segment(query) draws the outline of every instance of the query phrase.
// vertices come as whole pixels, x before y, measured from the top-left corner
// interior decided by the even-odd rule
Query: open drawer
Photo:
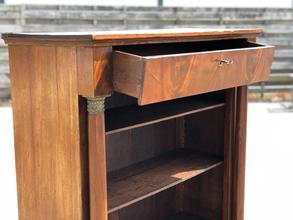
[[[113,53],[113,74],[114,90],[137,98],[140,105],[148,104],[203,93],[244,85],[264,81],[268,79],[273,58],[274,51],[274,47],[270,46],[266,46],[250,42],[245,39],[229,40],[162,44],[140,45],[136,45],[115,47]]]

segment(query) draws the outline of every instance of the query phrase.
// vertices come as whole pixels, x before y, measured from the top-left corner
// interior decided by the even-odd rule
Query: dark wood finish
[[[232,155],[233,160],[232,171],[233,184],[232,195],[232,204],[233,202],[232,211],[232,219],[239,220],[243,220],[244,216],[244,201],[245,179],[245,172],[246,150],[246,137],[247,115],[247,86],[237,87],[237,96],[236,113],[235,136],[235,142]]]
[[[224,156],[223,152],[224,146],[224,126],[225,108],[221,107],[217,108],[191,115],[185,116],[185,147],[193,149],[197,151],[213,154],[219,156]]]
[[[190,29],[171,30],[159,30],[85,33],[19,34],[6,33],[1,36],[9,46],[9,53],[12,89],[16,161],[19,214],[19,220],[57,220],[134,220],[199,219],[192,216],[199,216],[211,220],[243,220],[244,206],[245,149],[247,102],[247,84],[268,79],[274,48],[255,44],[256,37],[261,33],[261,29],[226,30]],[[103,95],[111,95],[106,101],[105,113],[100,103],[91,102],[90,114],[86,112],[85,97],[92,100],[100,100]]]
[[[89,185],[89,162],[88,143],[89,139],[88,138],[88,119],[87,108],[87,104],[85,99],[79,96],[78,98],[79,110],[79,122],[80,142],[82,146],[81,149],[81,155],[82,159],[81,161],[82,173],[83,177],[81,182],[83,189],[82,188],[83,193],[82,200],[83,200],[82,205],[83,205],[82,209],[84,210],[83,219],[89,219],[90,215],[89,204],[89,196],[90,192]]]
[[[109,220],[129,220],[130,218],[134,220],[149,220],[153,219],[158,220],[164,220],[171,215],[177,213],[175,202],[176,196],[176,187],[172,187],[159,193],[133,204],[132,205],[109,214]],[[156,207],[160,207],[159,209]]]
[[[18,46],[10,46],[9,49],[12,90],[14,123],[15,150],[16,162],[19,220],[34,220],[46,218],[47,220],[66,219],[83,220],[87,218],[86,201],[87,193],[84,178],[89,178],[83,174],[87,172],[82,162],[87,160],[82,150],[83,146],[80,137],[79,112],[77,91],[76,56],[75,48],[68,47]]]
[[[132,105],[108,110],[105,114],[106,118],[106,133],[109,134],[118,132],[139,127],[144,126],[155,123],[158,123],[162,121],[180,117],[191,114],[216,108],[222,107],[225,104],[218,101],[204,101],[196,99],[196,97],[189,97],[191,98],[186,98],[179,101],[172,101],[151,105],[140,107],[136,105]]]
[[[225,130],[224,139],[224,176],[223,209],[223,219],[227,219],[227,220],[231,219],[232,193],[232,182],[233,152],[233,148],[235,140],[235,136],[236,108],[236,103],[237,99],[236,94],[236,90],[237,89],[233,88],[226,91],[225,114],[225,127],[224,132]]]
[[[192,213],[207,219],[216,220],[222,219],[223,189],[223,166],[222,164],[216,167],[208,172],[203,173],[203,174],[184,183],[182,192],[184,193],[181,196],[183,200],[182,202],[183,212]]]
[[[106,136],[107,156],[107,170],[108,172],[126,167],[139,162],[155,157],[159,155],[175,149],[181,146],[177,145],[178,141],[176,126],[177,124],[175,119],[171,120],[165,121],[162,122],[134,129],[116,133],[112,134]]]
[[[125,95],[121,93],[113,92],[110,97],[109,95],[105,101],[105,107],[106,111],[110,109],[121,107],[129,105],[132,105],[137,104],[137,99],[130,96]]]
[[[140,163],[108,175],[109,176],[108,185],[108,211],[113,212],[143,199],[153,195],[196,176],[209,170],[221,164],[221,160],[199,154],[194,153],[188,150],[178,150],[145,162]]]
[[[132,96],[137,97],[140,105],[148,104],[188,96],[239,86],[257,82],[267,80],[270,70],[270,63],[272,63],[274,48],[270,46],[264,46],[242,41],[235,41],[239,43],[227,41],[213,43],[208,42],[192,44],[172,44],[159,47],[149,46],[144,47],[140,46],[127,48],[120,51],[114,51],[113,58],[113,70],[114,90]],[[219,60],[227,60],[232,64],[224,64]],[[194,52],[189,50],[194,47]],[[211,43],[214,47],[210,46]]]
[[[188,213],[181,212],[183,213],[178,213],[170,217],[169,217],[166,219],[164,220],[206,220],[208,219],[204,218]]]
[[[89,194],[90,202],[90,219],[96,219],[107,220],[107,200],[106,169],[106,165],[105,142],[105,137],[104,116],[103,112],[96,114],[89,114],[88,116],[89,146],[88,144],[89,160],[89,180],[90,196]]]
[[[165,220],[174,216],[177,216],[178,213],[187,213],[190,215],[198,217],[203,215],[202,219],[221,219],[221,208],[222,184],[218,185],[217,183],[221,183],[222,179],[222,166],[218,166],[209,171],[195,177],[187,181],[163,191],[159,193],[119,210],[109,214],[109,220],[127,220],[131,215],[131,219],[136,220],[148,220],[150,219]],[[183,204],[182,209],[177,206],[178,199],[183,200],[178,202]],[[184,189],[179,191],[178,188]],[[157,208],[159,205],[160,209]]]
[[[101,32],[103,31],[88,33],[42,33],[38,34],[28,33],[24,34],[8,33],[3,33],[2,37],[7,44],[11,44],[32,45],[36,44],[43,45],[52,45],[75,46],[104,46],[121,45],[134,44],[151,43],[174,42],[197,41],[221,39],[254,38],[258,36],[262,31],[261,29],[186,29],[182,29],[144,30],[112,31]]]

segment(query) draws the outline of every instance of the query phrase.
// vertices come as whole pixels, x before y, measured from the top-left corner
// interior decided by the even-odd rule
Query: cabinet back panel
[[[210,220],[222,220],[223,184],[223,165],[216,168],[199,176],[199,177],[192,179],[179,186],[181,193],[180,198],[182,203],[181,206],[181,210],[188,213],[192,213]]]
[[[168,220],[168,217],[180,212],[187,213],[202,217],[209,220],[221,220],[222,218],[223,178],[223,166],[220,166],[206,173],[200,175],[177,186],[171,188],[134,204],[109,214],[109,220],[162,220]]]
[[[176,119],[165,121],[163,122],[142,127],[121,132],[108,135],[106,137],[107,171],[111,171],[119,169],[141,161],[149,159],[165,152],[173,150],[177,147],[178,141],[178,135],[176,135],[178,128]]]
[[[176,203],[174,202],[176,199],[176,189],[175,187],[165,191],[134,204],[128,207],[115,212],[110,214],[108,220],[161,220],[165,220],[169,216],[176,213]]]
[[[124,106],[135,104],[137,103],[137,99],[121,93],[114,92],[113,94],[105,99],[105,107],[106,109],[110,109],[119,107]]]
[[[196,149],[197,151],[214,154],[219,156],[223,156],[224,148],[224,119],[225,121],[224,107],[202,112],[195,114],[190,115],[185,117],[185,147]]]
[[[198,151],[223,156],[224,144],[224,107],[218,108],[174,119],[165,121],[158,123],[107,135],[106,137],[107,169],[108,172],[120,169],[151,158],[163,153],[182,147],[194,149]]]

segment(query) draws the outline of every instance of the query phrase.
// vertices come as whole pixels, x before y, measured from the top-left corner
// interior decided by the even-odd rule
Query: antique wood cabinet
[[[274,51],[274,47],[256,44],[256,37],[261,33],[261,29],[229,29],[221,30],[199,29],[169,29],[163,30],[104,32],[84,33],[2,34],[3,39],[9,46],[9,56],[12,91],[18,194],[19,216],[21,220],[218,220],[243,220],[244,206],[245,151],[247,102],[247,85],[268,79]]]

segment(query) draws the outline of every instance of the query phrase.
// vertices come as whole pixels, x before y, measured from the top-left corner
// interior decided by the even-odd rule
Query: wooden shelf
[[[132,204],[162,191],[185,181],[209,170],[221,164],[222,160],[217,157],[204,154],[200,154],[188,149],[179,149],[154,158],[108,174],[108,213],[110,213]]]
[[[193,97],[189,97],[178,100],[165,102],[161,103],[144,106],[140,106],[134,105],[112,109],[105,111],[105,124],[106,134],[110,134],[121,131],[139,127],[179,117],[190,114],[207,110],[224,106],[224,102],[214,101],[201,101]]]
[[[166,219],[164,220],[208,220],[205,218],[203,218],[189,213],[181,212],[182,213],[178,213],[170,217],[169,217]]]

